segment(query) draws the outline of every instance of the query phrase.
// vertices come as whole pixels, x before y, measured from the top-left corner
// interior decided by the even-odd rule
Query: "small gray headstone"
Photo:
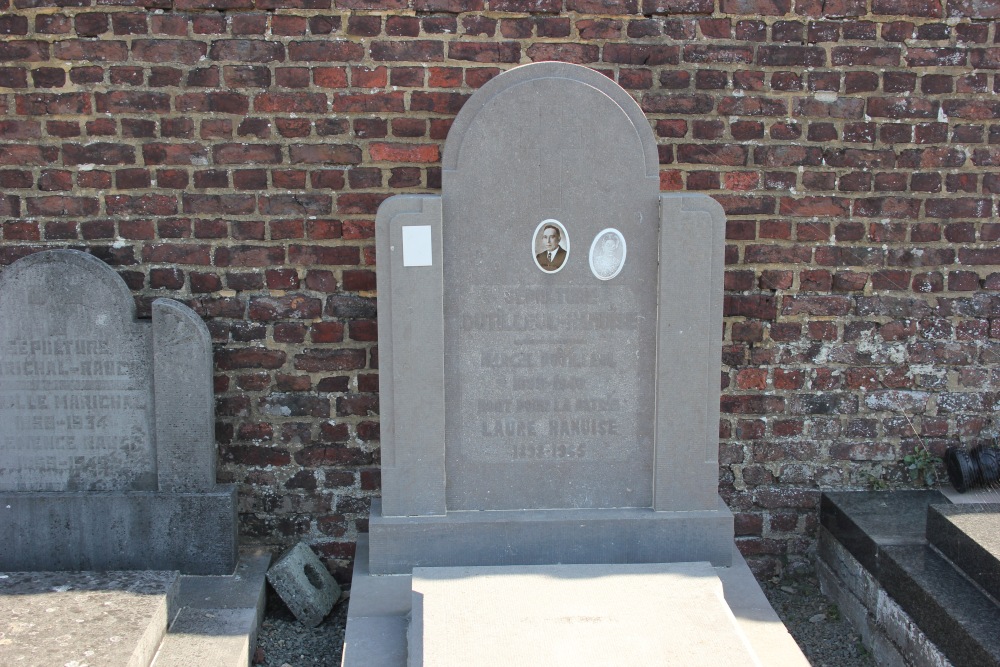
[[[267,572],[267,580],[299,621],[309,627],[315,627],[321,623],[341,595],[340,587],[310,548],[303,543],[299,543],[283,554]]]
[[[75,250],[55,250],[33,254],[10,265],[0,275],[0,494],[8,509],[0,530],[0,538],[0,569],[164,568],[220,574],[235,567],[235,489],[216,486],[211,341],[207,327],[190,308],[169,299],[158,299],[152,305],[152,322],[136,320],[134,299],[123,280],[99,259]]]
[[[151,370],[151,339],[148,326],[135,321],[133,297],[119,278],[94,257],[69,250],[35,254],[8,267],[0,277],[0,340],[3,344],[0,377],[0,491],[96,491],[156,489]],[[91,279],[111,273],[115,280]]]

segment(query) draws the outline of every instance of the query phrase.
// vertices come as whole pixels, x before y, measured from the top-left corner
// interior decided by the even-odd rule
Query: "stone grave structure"
[[[53,250],[30,255],[9,266],[0,275],[0,513],[0,571],[171,570],[200,575],[232,575],[237,562],[236,486],[216,485],[211,343],[205,323],[185,305],[161,298],[152,305],[152,321],[136,321],[134,300],[123,280],[99,259],[75,250]]]
[[[718,495],[718,429],[725,219],[721,207],[708,196],[659,193],[657,145],[647,120],[634,100],[610,79],[583,66],[539,62],[502,73],[474,94],[456,118],[444,148],[442,196],[400,195],[383,202],[376,221],[382,465],[382,498],[373,502],[369,536],[358,541],[344,658],[344,665],[475,664],[479,655],[494,655],[498,664],[555,664],[545,652],[531,658],[508,651],[523,638],[564,636],[555,627],[573,615],[556,603],[572,592],[581,599],[602,599],[601,580],[628,592],[637,609],[668,605],[672,578],[711,580],[718,586],[693,586],[681,596],[716,621],[715,657],[743,664],[765,654],[782,665],[805,664],[733,545],[733,517]],[[650,643],[641,654],[655,663],[683,657],[704,627],[682,623],[672,626],[674,654]],[[600,628],[606,637],[619,607],[609,604],[584,613],[565,641],[579,643]],[[473,612],[493,606],[506,590],[503,619]],[[497,622],[507,625],[495,642],[487,640]],[[632,637],[651,629],[630,626]],[[468,644],[486,653],[462,653]],[[535,591],[528,599],[513,591]]]

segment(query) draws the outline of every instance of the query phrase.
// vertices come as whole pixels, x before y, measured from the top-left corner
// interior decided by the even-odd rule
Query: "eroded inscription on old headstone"
[[[0,272],[0,507],[4,508],[4,521],[0,522],[0,569],[74,570],[81,569],[172,569],[201,574],[229,573],[235,565],[236,545],[235,486],[216,486],[211,340],[206,326],[190,308],[165,298],[152,303],[152,321],[136,319],[133,297],[122,279],[102,261],[76,250],[36,252]]]
[[[79,264],[101,263],[86,254],[57,253],[18,263],[4,273],[0,294],[0,412],[0,491],[95,491],[156,488],[155,459],[150,427],[152,423],[151,338],[133,319],[134,308],[132,296],[120,281],[92,281],[90,273],[76,270]]]

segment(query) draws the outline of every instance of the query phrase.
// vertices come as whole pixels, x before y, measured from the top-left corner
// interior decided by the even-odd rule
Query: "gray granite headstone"
[[[705,195],[659,193],[657,146],[649,123],[629,93],[596,71],[566,63],[536,63],[508,70],[478,90],[459,112],[444,147],[442,195],[394,196],[381,204],[376,221],[380,385],[382,498],[373,501],[368,536],[359,536],[343,655],[344,666],[502,663],[527,664],[718,663],[805,665],[806,661],[773,612],[735,546],[732,514],[718,496],[718,442],[725,220],[721,206]],[[681,622],[666,639],[662,628],[678,620],[659,615],[665,600],[679,604]]]
[[[91,568],[180,569],[199,573],[231,571],[235,564],[235,488],[216,486],[211,341],[205,323],[185,305],[159,298],[152,306],[152,322],[136,320],[133,297],[120,277],[100,260],[76,250],[39,252],[15,262],[0,274],[0,500],[7,519],[0,528],[0,556],[0,569],[78,569]]]
[[[660,195],[656,142],[647,120],[633,99],[611,80],[585,67],[543,62],[505,72],[478,91],[458,114],[443,151],[443,196],[396,196],[382,203],[377,220],[383,500],[372,508],[371,572],[408,571],[413,565],[472,565],[706,560],[728,564],[732,545],[732,517],[718,498],[718,427],[724,227],[722,208],[706,195]]]

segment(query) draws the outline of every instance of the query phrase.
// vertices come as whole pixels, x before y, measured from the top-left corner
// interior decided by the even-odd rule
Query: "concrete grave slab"
[[[149,665],[175,611],[175,599],[178,589],[178,573],[156,571],[128,572],[35,573],[13,572],[0,574],[0,637],[0,664],[45,667],[56,665],[98,665],[141,667]]]
[[[309,547],[303,543],[299,543],[285,552],[267,572],[267,580],[299,621],[308,627],[316,627],[325,618],[341,595],[341,589],[322,563]]]
[[[255,609],[201,609],[187,608],[181,610],[170,626],[170,632],[165,636],[157,654],[152,662],[152,667],[190,667],[194,665],[201,665],[242,667],[249,664],[255,644],[256,629],[258,625]]]
[[[9,570],[112,569],[128,568],[172,569],[201,574],[231,573],[236,563],[236,487],[216,485],[211,343],[207,327],[192,310],[174,301],[160,298],[152,304],[152,322],[136,320],[134,300],[123,280],[102,261],[76,250],[39,251],[14,263],[0,273],[0,509],[0,568]]]
[[[367,536],[361,535],[357,547],[343,659],[344,667],[402,667],[407,664],[408,651],[407,633],[413,600],[413,579],[411,575],[371,575],[367,568],[369,548]],[[721,583],[725,602],[732,613],[739,634],[746,639],[755,661],[748,664],[772,665],[784,667],[808,667],[809,663],[770,605],[746,563],[733,544],[732,564],[727,567],[712,567],[712,571]],[[665,604],[662,597],[657,604]]]
[[[103,667],[195,665],[209,664],[215,667],[247,667],[264,610],[265,574],[271,555],[247,550],[241,557],[234,574],[223,576],[180,575],[176,572],[127,571],[103,572],[0,573],[0,653],[0,665],[99,665]]]
[[[468,665],[540,665],[574,667],[615,664],[632,665],[681,664],[685,665],[754,664],[753,655],[723,597],[723,586],[707,562],[635,565],[560,565],[500,567],[416,568],[413,573],[413,610],[409,633],[410,657],[408,666],[464,667]]]

